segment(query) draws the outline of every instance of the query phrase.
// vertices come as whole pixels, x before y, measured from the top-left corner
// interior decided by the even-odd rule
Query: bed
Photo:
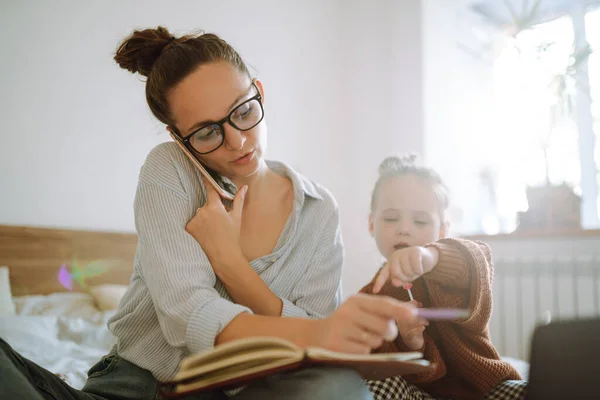
[[[132,271],[137,238],[135,234],[107,232],[98,232],[0,225],[0,336],[23,355],[62,377],[75,388],[81,388],[85,382],[87,369],[105,355],[115,342],[106,325],[128,284]],[[87,266],[96,265],[95,273],[85,277],[81,285],[73,278],[69,290],[60,274],[62,265],[72,276],[74,260],[84,271]]]

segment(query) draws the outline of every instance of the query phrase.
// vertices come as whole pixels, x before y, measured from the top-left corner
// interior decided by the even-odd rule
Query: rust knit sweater
[[[490,340],[488,326],[492,310],[492,294],[493,268],[490,248],[482,242],[459,239],[444,239],[428,245],[437,248],[440,256],[437,266],[430,272],[413,282],[412,294],[424,307],[469,308],[473,314],[466,320],[449,322],[445,321],[430,322],[424,333],[425,344],[421,350],[426,358],[435,364],[435,368],[429,373],[409,376],[405,377],[407,381],[414,384],[430,394],[437,397],[471,400],[480,399],[503,380],[521,380],[517,371],[507,362],[502,361]],[[410,351],[399,334],[394,342],[386,342],[374,352],[380,353],[404,351]],[[402,301],[410,301],[406,289],[393,287],[388,281],[379,294],[393,297]],[[361,292],[372,293],[375,277]]]

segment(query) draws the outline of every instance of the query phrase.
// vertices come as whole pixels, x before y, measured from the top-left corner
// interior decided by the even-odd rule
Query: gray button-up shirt
[[[109,321],[109,328],[119,341],[116,350],[120,356],[153,373],[157,380],[166,381],[173,377],[181,361],[186,355],[213,347],[215,338],[234,317],[243,312],[253,313],[249,308],[234,303],[224,287],[215,274],[202,248],[185,230],[186,224],[204,202],[205,192],[200,173],[173,142],[159,144],[150,152],[141,170],[134,206],[136,228],[139,239],[130,286],[113,317]],[[293,209],[272,253],[250,261],[251,266],[283,303],[282,316],[321,318],[333,312],[341,301],[341,276],[343,260],[343,246],[340,231],[338,210],[334,198],[327,190],[304,177],[282,163],[268,161],[268,166],[276,172],[289,178],[293,184],[294,202]]]

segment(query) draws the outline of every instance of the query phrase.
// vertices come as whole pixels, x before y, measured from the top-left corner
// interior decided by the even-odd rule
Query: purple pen
[[[429,309],[425,308],[416,308],[417,316],[429,320],[460,320],[468,318],[471,314],[469,309],[455,309],[433,308]]]

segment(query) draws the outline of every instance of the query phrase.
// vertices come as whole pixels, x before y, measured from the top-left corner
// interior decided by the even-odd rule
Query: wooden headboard
[[[101,261],[105,272],[93,278],[86,279],[86,285],[92,285],[108,283],[117,284],[128,284],[133,270],[133,263],[137,242],[137,235],[128,233],[101,232],[0,225],[0,266],[8,266],[11,286],[13,296],[51,293],[69,291],[59,282],[58,275],[61,265],[66,264],[69,269],[75,256],[80,267],[94,261]],[[73,284],[72,291],[84,291],[79,285]]]

